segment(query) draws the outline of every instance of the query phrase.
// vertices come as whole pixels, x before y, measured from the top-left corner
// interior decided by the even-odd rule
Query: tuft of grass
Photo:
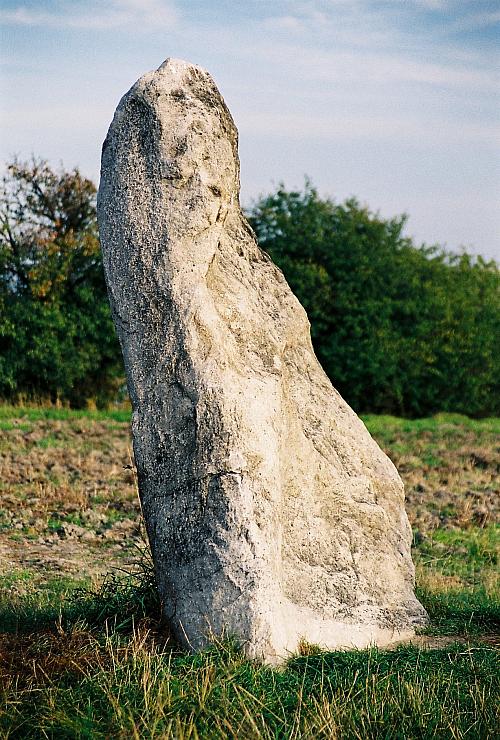
[[[78,579],[60,576],[56,578],[48,578],[41,583],[34,583],[34,575],[31,571],[23,570],[16,570],[0,577],[0,633],[26,633],[33,632],[37,629],[55,625],[61,619],[62,615],[77,617],[79,610],[72,600],[75,593],[80,589],[85,589],[90,587],[89,579],[85,578]]]
[[[500,583],[498,564],[500,548],[500,526],[495,524],[484,527],[470,527],[466,529],[437,529],[430,532],[425,536],[420,535],[418,544],[414,552],[416,562],[421,568],[425,568],[428,577],[434,574],[452,578],[463,587],[473,588],[478,586],[487,590],[498,591]],[[442,588],[443,582],[438,585]]]
[[[154,619],[161,623],[161,611],[151,558],[146,551],[141,551],[132,567],[125,571],[110,572],[98,586],[92,586],[88,579],[52,578],[29,587],[33,577],[29,570],[21,570],[0,578],[0,633],[29,634],[41,629],[60,628],[68,629],[73,625],[83,623],[90,627],[105,627],[119,633],[132,629],[133,625],[142,619]],[[8,588],[21,582],[25,587],[14,594]]]
[[[465,636],[481,638],[490,636],[500,647],[500,603],[498,598],[479,589],[470,592],[457,589],[446,591],[431,591],[417,588],[417,595],[429,614],[431,624],[423,631],[429,635],[438,635]]]

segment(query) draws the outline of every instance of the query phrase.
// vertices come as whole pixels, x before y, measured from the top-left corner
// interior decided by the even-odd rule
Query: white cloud
[[[364,140],[393,141],[399,144],[413,145],[418,142],[424,147],[463,144],[493,143],[497,141],[500,146],[500,126],[490,124],[458,123],[452,120],[426,121],[408,114],[396,116],[390,112],[386,115],[367,113],[363,118],[359,118],[354,111],[351,115],[345,113],[326,115],[269,112],[260,111],[256,113],[245,111],[238,116],[238,124],[241,131],[251,135],[266,136],[281,139],[286,138],[300,141],[306,139],[319,138],[325,140]]]
[[[412,0],[413,4],[420,6],[428,10],[444,10],[448,7],[449,3],[445,0]]]
[[[297,16],[291,15],[284,15],[282,16],[272,17],[265,20],[264,25],[269,29],[275,29],[279,30],[281,29],[289,31],[295,31],[302,30],[303,25],[301,21]]]
[[[346,48],[339,44],[339,48],[330,50],[297,43],[283,42],[269,39],[259,45],[259,54],[268,64],[291,67],[296,77],[308,83],[379,84],[385,85],[422,83],[439,88],[448,88],[480,90],[496,93],[497,89],[497,81],[494,71],[479,63],[465,65],[462,60],[432,61],[432,54],[428,54],[429,60],[412,58],[412,55],[395,50],[391,52],[381,51],[368,46],[363,50]]]
[[[60,2],[51,10],[43,11],[20,6],[12,10],[0,10],[0,23],[12,25],[64,28],[91,29],[109,29],[125,27],[130,27],[147,29],[165,27],[172,27],[176,22],[177,15],[171,0],[113,0],[108,0],[101,2]]]
[[[500,10],[491,12],[475,13],[464,16],[453,23],[451,27],[453,31],[471,31],[483,29],[500,23]]]
[[[379,83],[426,84],[436,87],[451,88],[472,88],[496,92],[497,82],[486,50],[479,51],[464,47],[450,39],[449,31],[460,30],[457,24],[484,26],[500,20],[500,12],[471,15],[458,20],[448,17],[439,27],[420,24],[402,26],[395,21],[394,9],[387,5],[378,10],[376,0],[353,0],[348,4],[341,0],[311,0],[304,2],[290,0],[287,7],[290,13],[266,18],[262,23],[264,42],[260,49],[270,62],[281,66],[287,58],[300,59],[300,64],[295,64],[296,74],[303,79],[338,83],[342,81]],[[406,8],[419,6],[442,10],[451,6],[451,0],[407,0]],[[328,3],[330,7],[328,13],[323,12]],[[395,5],[399,0],[391,0]]]

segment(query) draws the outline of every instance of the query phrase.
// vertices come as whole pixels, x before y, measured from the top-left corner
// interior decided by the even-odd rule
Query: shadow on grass
[[[482,588],[478,588],[473,591],[450,591],[439,593],[431,593],[417,589],[417,596],[428,612],[430,619],[430,625],[424,630],[425,634],[438,635],[450,635],[478,637],[495,635],[500,636],[500,602]]]
[[[66,630],[76,623],[83,623],[91,629],[105,627],[116,633],[130,632],[139,621],[146,619],[161,625],[161,607],[155,581],[152,563],[146,553],[142,553],[133,570],[125,572],[118,571],[108,574],[99,588],[88,588],[63,579],[50,581],[47,588],[27,590],[22,596],[12,597],[8,594],[0,596],[0,632],[7,633],[28,634],[53,628]]]

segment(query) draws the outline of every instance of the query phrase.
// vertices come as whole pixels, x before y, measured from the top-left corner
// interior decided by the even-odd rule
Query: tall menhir
[[[384,644],[409,635],[426,617],[414,595],[409,526],[404,507],[404,491],[397,471],[329,381],[313,353],[307,316],[277,267],[259,247],[240,209],[237,129],[210,75],[199,67],[169,58],[159,69],[143,76],[120,101],[103,148],[98,217],[110,302],[122,348],[133,411],[132,427],[141,499],[164,611],[176,638],[193,649],[201,648],[212,635],[235,634],[249,656],[275,661],[296,650],[301,639],[330,648]]]

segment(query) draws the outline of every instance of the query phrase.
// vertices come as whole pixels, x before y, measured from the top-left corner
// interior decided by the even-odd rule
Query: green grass
[[[135,575],[109,577],[98,589],[70,580],[48,580],[42,587],[30,588],[29,574],[24,570],[0,584],[1,591],[18,584],[27,589],[18,599],[6,598],[0,606],[0,628],[11,654],[4,662],[5,666],[0,714],[0,735],[11,738],[236,738],[395,738],[493,738],[496,726],[495,699],[500,697],[498,652],[485,642],[455,643],[441,649],[423,650],[413,646],[400,647],[393,651],[369,650],[330,653],[312,650],[309,656],[291,658],[283,668],[275,669],[249,662],[231,641],[223,641],[196,655],[185,654],[169,641],[159,620],[160,609],[149,562],[144,559]],[[432,617],[430,634],[490,635],[498,625],[498,604],[482,601],[477,593],[420,593]],[[491,545],[488,533],[476,551],[471,539],[468,544],[478,562],[484,562]],[[461,548],[464,541],[451,538],[451,545]]]
[[[500,544],[500,525],[493,524],[483,528],[477,527],[470,527],[464,530],[456,529],[437,529],[428,534],[418,545],[417,558],[424,564],[448,576],[456,576],[466,585],[482,584],[487,576],[498,576],[498,564]]]
[[[36,442],[37,446],[43,449],[57,448],[58,447],[60,448],[65,446],[66,442],[65,440],[57,437],[53,435],[49,435]]]
[[[8,420],[9,419],[0,418],[0,431],[11,431],[15,429],[18,429],[26,433],[30,431],[32,427],[30,423],[16,424]]]
[[[427,418],[410,420],[386,415],[365,415],[361,417],[369,430],[374,436],[381,437],[399,432],[409,433],[434,432],[442,434],[448,431],[452,433],[454,429],[462,428],[476,432],[500,433],[500,418],[473,419],[459,414],[443,413]],[[71,409],[62,407],[50,406],[14,406],[3,403],[0,407],[0,429],[10,430],[15,426],[8,420],[15,419],[25,419],[29,421],[49,420],[54,421],[67,421],[85,419],[96,421],[110,421],[120,423],[130,422],[130,410],[126,408],[106,410]]]
[[[33,572],[26,569],[16,569],[0,577],[0,633],[29,633],[43,627],[52,627],[63,618],[68,623],[77,621],[86,615],[78,598],[78,594],[91,585],[89,579],[85,577],[76,578],[68,577],[48,577],[41,581],[35,581]]]
[[[130,421],[131,413],[129,409],[97,410],[77,410],[60,407],[42,406],[22,406],[0,405],[0,424],[3,424],[0,429],[10,429],[14,428],[14,424],[9,424],[9,419],[26,419],[32,422],[47,420],[48,421],[68,421],[81,419],[95,421],[112,421],[120,423],[125,423]]]
[[[479,433],[485,432],[489,433],[500,434],[500,418],[473,419],[459,414],[443,413],[427,418],[410,420],[386,415],[362,415],[361,418],[372,435],[382,438],[401,432],[408,434],[419,434],[427,432],[434,433],[441,435],[463,429]]]
[[[11,588],[20,584],[30,583],[33,579],[33,575],[31,571],[27,569],[15,569],[6,574],[0,576],[0,591],[12,589]]]
[[[493,698],[499,691],[499,677],[495,652],[487,647],[450,646],[444,650],[422,651],[413,647],[401,647],[392,653],[373,650],[325,653],[291,660],[282,671],[247,661],[235,645],[226,641],[196,655],[182,655],[149,639],[148,633],[138,630],[126,639],[113,635],[96,637],[79,629],[58,640],[58,653],[52,662],[47,661],[47,648],[53,646],[53,639],[44,642],[45,677],[41,674],[35,687],[29,677],[24,675],[14,691],[8,681],[3,690],[3,708],[0,712],[0,730],[9,738],[167,738],[355,738],[388,738],[402,740],[413,738],[493,738],[497,728]],[[68,646],[79,658],[73,665],[64,657]],[[31,656],[35,665],[38,656],[31,646]]]
[[[453,529],[437,529],[424,538],[414,550],[413,555],[417,570],[418,595],[431,617],[430,627],[425,630],[428,634],[475,635],[500,634],[500,583],[498,563],[500,536],[500,527],[496,524],[484,528],[472,527],[465,530]]]
[[[430,624],[423,632],[428,635],[440,635],[461,636],[481,638],[489,635],[494,636],[497,640],[500,633],[500,606],[498,598],[479,588],[472,592],[453,590],[441,593],[431,592],[417,588],[417,596],[425,607],[430,617]]]
[[[122,631],[128,629],[140,619],[151,618],[161,621],[160,607],[154,580],[152,563],[145,552],[139,552],[135,567],[127,573],[117,571],[109,573],[101,584],[93,587],[88,577],[50,577],[34,582],[33,574],[25,569],[19,569],[0,577],[0,633],[29,634],[41,629],[52,629],[56,624],[69,629],[75,625],[83,622],[88,626],[108,629],[111,624],[114,631]],[[18,587],[15,594],[9,593],[13,585]]]
[[[412,646],[399,647],[393,652],[375,650],[321,653],[291,658],[283,668],[276,669],[247,661],[234,642],[223,641],[196,655],[186,654],[167,641],[158,622],[144,621],[159,609],[147,563],[134,577],[113,578],[97,589],[80,588],[76,582],[47,582],[44,600],[40,591],[24,597],[23,611],[0,621],[5,643],[0,643],[0,663],[4,667],[0,704],[0,732],[2,737],[17,738],[256,738],[395,738],[493,738],[496,729],[495,698],[499,696],[498,654],[488,645],[451,644],[444,649],[422,650]],[[17,581],[29,586],[27,574],[20,571],[10,585]]]

